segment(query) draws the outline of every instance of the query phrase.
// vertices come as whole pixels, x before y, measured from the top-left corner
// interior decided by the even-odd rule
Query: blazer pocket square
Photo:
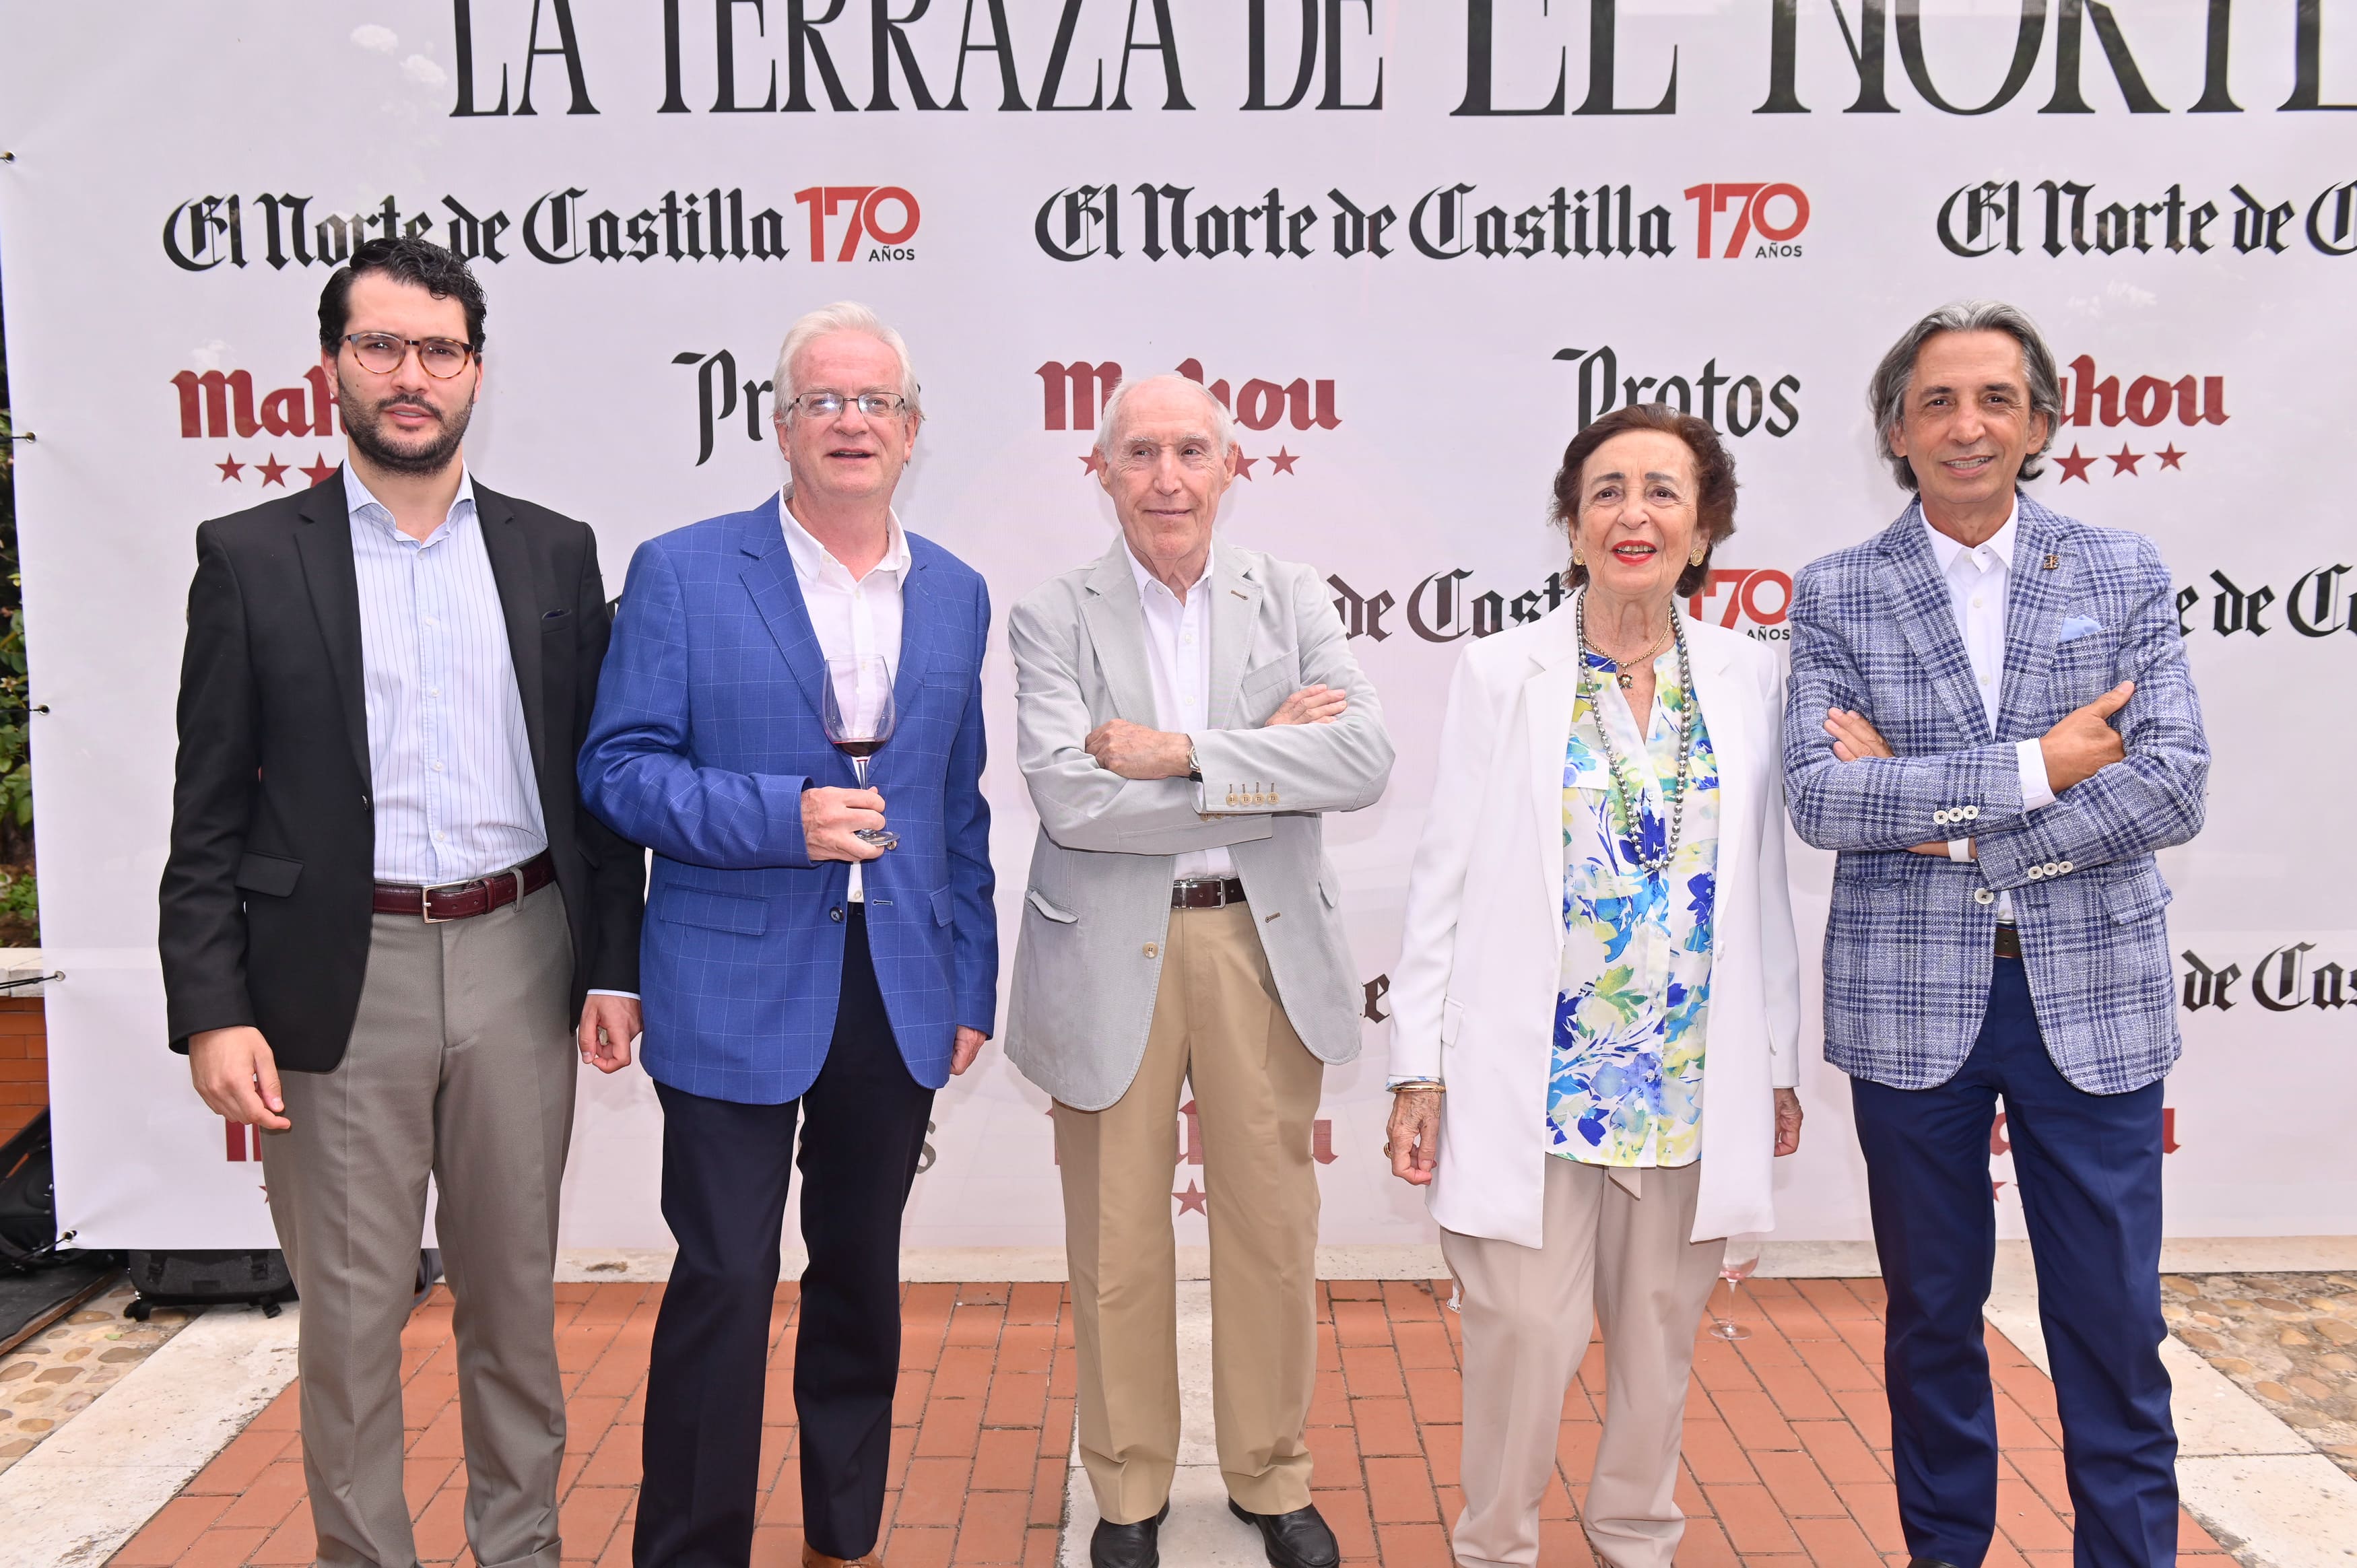
[[[2099,623],[2090,618],[2072,616],[2065,618],[2061,627],[2057,638],[2058,644],[2071,641],[2101,629]]]

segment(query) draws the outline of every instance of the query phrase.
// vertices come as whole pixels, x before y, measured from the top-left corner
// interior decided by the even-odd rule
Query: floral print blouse
[[[1577,702],[1566,747],[1563,794],[1565,941],[1545,1112],[1550,1153],[1582,1163],[1638,1167],[1686,1165],[1699,1155],[1705,1049],[1712,956],[1719,776],[1706,728],[1698,718],[1679,846],[1669,866],[1649,874],[1639,861],[1660,852],[1669,832],[1668,788],[1675,779],[1684,710],[1693,695],[1679,687],[1674,647],[1655,660],[1656,695],[1641,743],[1629,705],[1614,684],[1617,664],[1583,649],[1589,689]],[[1610,725],[1613,745],[1643,792],[1625,819],[1597,725]]]

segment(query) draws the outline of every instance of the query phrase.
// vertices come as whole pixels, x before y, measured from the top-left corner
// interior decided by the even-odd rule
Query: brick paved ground
[[[1700,1341],[1678,1496],[1690,1517],[1681,1568],[1867,1568],[1905,1563],[1889,1474],[1877,1281],[1760,1281],[1747,1288],[1748,1342]],[[998,1564],[1046,1568],[1054,1562],[1071,1434],[1073,1375],[1071,1321],[1060,1285],[910,1284],[904,1294],[905,1343],[882,1551],[891,1568]],[[1458,1509],[1458,1321],[1425,1283],[1334,1283],[1322,1288],[1319,1383],[1311,1419],[1318,1500],[1352,1562],[1384,1568],[1448,1568],[1444,1525]],[[567,1563],[627,1564],[639,1467],[642,1383],[659,1285],[559,1285],[559,1334],[571,1421],[562,1508]],[[307,1563],[313,1549],[290,1388],[113,1560],[122,1568]],[[1995,1568],[2068,1568],[2070,1527],[2050,1384],[1993,1332],[2004,1462]],[[447,1294],[436,1293],[404,1335],[409,1491],[424,1562],[471,1563],[461,1531],[463,1487]],[[756,1564],[798,1563],[800,1510],[790,1403],[794,1290],[778,1296]],[[1591,1562],[1576,1522],[1602,1406],[1601,1351],[1592,1351],[1565,1407],[1559,1477],[1543,1509],[1546,1568],[1587,1568]],[[2214,1555],[2221,1548],[2186,1517],[2180,1550]],[[2187,1568],[2228,1568],[2229,1558],[2190,1556]]]

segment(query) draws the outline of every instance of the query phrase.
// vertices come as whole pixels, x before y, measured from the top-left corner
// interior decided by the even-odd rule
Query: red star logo
[[[245,465],[237,461],[231,456],[225,453],[224,459],[215,466],[221,470],[223,482],[235,481],[242,482],[242,470]]]
[[[1264,460],[1248,457],[1239,446],[1236,450],[1237,473],[1243,478],[1249,480],[1253,479],[1252,467],[1255,463]]]
[[[2125,444],[2119,453],[2108,456],[2115,466],[2114,470],[2115,475],[2125,473],[2136,475],[2136,466],[2142,459],[2144,455],[2132,453]]]
[[[1208,1196],[1190,1179],[1188,1188],[1172,1195],[1178,1204],[1178,1213],[1181,1215],[1191,1211],[1208,1216]]]
[[[1083,465],[1085,473],[1092,477],[1103,471],[1105,465],[1101,456],[1093,447],[1079,459]]]
[[[316,486],[333,477],[337,467],[326,463],[323,455],[315,454],[314,464],[301,467],[298,471],[304,474],[311,485]]]
[[[2160,460],[2163,469],[2180,469],[2181,458],[2187,455],[2173,447],[2173,443],[2156,455]]]
[[[2083,456],[2075,444],[2069,456],[2057,456],[2056,461],[2063,471],[2061,483],[2075,478],[2087,483],[2087,470],[2097,458],[2093,456]]]
[[[258,466],[262,482],[265,486],[273,484],[285,485],[284,476],[289,466],[277,463],[274,454],[262,465]]]
[[[1274,473],[1294,474],[1295,466],[1299,459],[1298,456],[1290,454],[1286,449],[1281,446],[1278,453],[1268,458]]]

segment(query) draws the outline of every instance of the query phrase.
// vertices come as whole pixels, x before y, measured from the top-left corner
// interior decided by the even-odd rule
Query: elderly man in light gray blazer
[[[1103,1519],[1090,1544],[1093,1568],[1154,1568],[1179,1441],[1171,1188],[1182,1090],[1197,1101],[1213,1249],[1214,1390],[1218,1451],[1233,1512],[1257,1527],[1275,1568],[1330,1568],[1340,1552],[1312,1503],[1306,1424],[1316,1374],[1314,1256],[1319,1200],[1311,1144],[1324,1066],[1358,1054],[1358,984],[1340,926],[1338,879],[1322,854],[1322,813],[1364,808],[1382,795],[1394,753],[1318,572],[1213,538],[1219,501],[1236,467],[1228,413],[1192,381],[1160,375],[1120,387],[1109,403],[1097,449],[1124,534],[1100,561],[1050,580],[1013,609],[1020,765],[1042,822],[1029,872],[1007,1032],[1009,1059],[1052,1097],[1080,1358],[1079,1444]]]

